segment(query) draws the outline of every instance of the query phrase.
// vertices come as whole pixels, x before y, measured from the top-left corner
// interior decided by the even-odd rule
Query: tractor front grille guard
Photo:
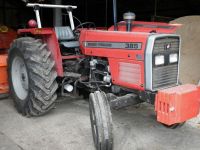
[[[172,87],[178,85],[179,70],[180,44],[180,37],[176,35],[170,35],[166,34],[162,35],[158,35],[154,34],[156,35],[151,35],[148,40],[148,42],[145,54],[145,59],[146,57],[145,64],[145,72],[146,86],[146,90],[155,91],[169,87]],[[156,64],[156,56],[160,59],[162,58],[163,60],[159,60],[158,64]],[[172,57],[176,56],[175,57],[175,58]]]

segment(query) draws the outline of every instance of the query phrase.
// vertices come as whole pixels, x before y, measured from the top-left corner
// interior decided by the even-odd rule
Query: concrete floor
[[[36,118],[26,118],[17,113],[13,106],[12,100],[8,99],[6,100],[0,101],[0,150],[94,150],[90,126],[88,107],[88,102],[81,100],[66,100],[58,103],[57,108],[45,116]],[[179,129],[168,129],[156,122],[153,107],[145,104],[137,108],[133,106],[119,111],[113,111],[114,129],[114,150],[200,150],[200,125],[196,124],[193,122],[187,123]]]

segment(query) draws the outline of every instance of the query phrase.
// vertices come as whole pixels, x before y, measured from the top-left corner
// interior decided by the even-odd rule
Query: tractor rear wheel
[[[9,50],[8,63],[8,71],[9,79],[10,93],[14,101],[16,107],[19,113],[26,116],[39,116],[44,114],[54,108],[55,102],[57,98],[57,93],[56,93],[58,86],[56,79],[57,77],[57,73],[55,70],[55,63],[51,55],[51,53],[47,48],[46,44],[45,44],[39,39],[28,37],[23,37],[15,40],[12,44]]]
[[[109,103],[107,99],[106,94],[103,92],[97,91],[95,92],[90,94],[89,101],[90,115],[91,125],[94,143],[97,150],[112,150],[113,145],[112,124],[112,118]]]

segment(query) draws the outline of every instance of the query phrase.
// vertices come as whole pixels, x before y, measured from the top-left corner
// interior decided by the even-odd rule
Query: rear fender
[[[62,62],[62,58],[60,49],[58,40],[55,33],[54,29],[50,28],[33,28],[29,29],[20,29],[18,30],[18,34],[22,36],[25,35],[30,35],[34,36],[39,37],[47,44],[48,49],[52,52],[52,56],[54,59],[56,67],[56,69],[58,76],[63,77],[63,71]]]

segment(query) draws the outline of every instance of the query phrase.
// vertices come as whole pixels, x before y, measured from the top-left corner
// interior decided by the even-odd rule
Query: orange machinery
[[[15,31],[5,26],[0,26],[0,99],[2,96],[3,95],[7,94],[9,90],[8,86],[7,75],[7,50],[9,49],[10,45],[13,40],[14,39],[15,39],[17,35]]]
[[[1,54],[0,57],[0,94],[3,94],[8,93],[8,89],[7,74],[7,55],[5,54]]]

